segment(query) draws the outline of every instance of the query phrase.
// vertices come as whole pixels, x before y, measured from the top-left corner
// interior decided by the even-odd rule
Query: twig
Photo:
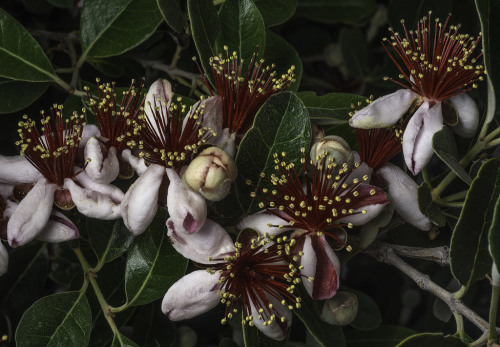
[[[450,264],[449,253],[449,248],[446,246],[430,248],[425,248],[413,247],[390,244],[383,243],[383,242],[376,241],[372,243],[370,248],[374,248],[389,247],[395,251],[398,255],[406,257],[426,260],[433,261],[443,266]],[[369,248],[368,252],[371,250]]]

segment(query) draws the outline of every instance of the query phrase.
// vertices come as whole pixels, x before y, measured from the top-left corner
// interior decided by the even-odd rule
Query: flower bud
[[[224,151],[217,147],[211,147],[202,151],[189,165],[183,176],[184,183],[191,189],[199,193],[208,200],[214,201],[218,201],[224,198],[229,192],[231,184],[236,179],[237,171],[236,166],[232,158]]]
[[[322,320],[328,323],[339,326],[344,326],[352,323],[356,317],[358,310],[358,301],[357,297],[354,293],[343,291],[338,291],[334,297],[325,301],[322,312],[321,317]]]
[[[353,166],[354,158],[351,150],[349,144],[345,140],[338,136],[334,135],[324,136],[321,140],[319,140],[311,147],[310,156],[314,164],[320,159],[325,156],[328,163],[331,159],[340,169],[345,162],[349,168]]]

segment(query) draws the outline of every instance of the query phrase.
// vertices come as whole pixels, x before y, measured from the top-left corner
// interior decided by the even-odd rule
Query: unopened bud
[[[229,193],[231,184],[236,178],[237,172],[236,165],[231,157],[224,151],[217,147],[211,147],[202,151],[189,165],[183,176],[184,183],[191,189],[199,193],[208,200],[214,201],[218,201],[222,199]]]
[[[338,291],[334,297],[325,301],[322,312],[321,317],[322,320],[328,323],[339,326],[344,326],[352,323],[356,317],[358,310],[358,301],[357,297],[354,293],[343,291]]]
[[[342,168],[343,164],[346,163],[350,169],[354,163],[354,158],[352,152],[348,143],[342,138],[338,136],[334,135],[330,135],[325,137],[318,141],[311,147],[310,156],[313,162],[314,163],[326,156],[327,163],[334,163],[340,168]]]

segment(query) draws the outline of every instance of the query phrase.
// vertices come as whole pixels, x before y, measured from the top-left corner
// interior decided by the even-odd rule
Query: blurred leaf
[[[292,17],[295,12],[297,5],[297,0],[275,0],[271,1],[267,0],[253,0],[261,14],[267,27],[278,25],[283,23]]]
[[[88,58],[87,61],[90,64],[96,69],[111,77],[116,78],[126,74],[126,77],[137,76],[143,74],[143,69],[141,64],[135,60],[122,56],[115,56],[117,57],[99,58]]]
[[[314,92],[310,91],[296,93],[297,95],[302,101],[308,110],[311,120],[320,125],[326,125],[348,123],[349,119],[350,119],[349,112],[352,112],[359,102],[364,102],[367,98],[355,94],[339,93],[330,93],[325,95],[319,96]]]
[[[134,240],[133,236],[125,226],[122,220],[110,221],[99,220],[91,218],[87,218],[87,229],[92,247],[99,260],[104,259],[103,262],[108,262],[118,257],[128,250]]]
[[[161,311],[160,306],[156,303],[152,303],[150,304],[139,307],[133,321],[133,333],[132,338],[140,345],[145,347],[170,346],[176,341],[176,325],[166,317]]]
[[[112,342],[111,347],[140,347],[136,343],[132,341],[123,335],[119,333],[118,333],[116,334],[115,334]]]
[[[494,209],[493,220],[489,230],[489,249],[492,257],[498,269],[500,269],[500,197],[498,197]]]
[[[210,57],[216,56],[218,53],[215,48],[215,42],[220,30],[220,21],[215,7],[212,0],[188,0],[187,4],[193,40],[197,49],[201,65],[209,81],[213,82],[212,70],[209,64]]]
[[[276,65],[275,70],[278,76],[286,74],[291,67],[294,66],[294,77],[295,81],[290,84],[287,90],[292,91],[296,91],[300,84],[303,68],[300,58],[292,45],[291,45],[280,36],[267,29],[266,34],[266,41],[264,58],[268,65],[274,64]]]
[[[351,23],[358,22],[370,15],[375,9],[375,0],[298,0],[298,5],[296,13],[299,16],[307,18],[314,21],[329,23]]]
[[[432,142],[433,142],[433,148],[435,152],[442,161],[460,178],[467,184],[470,185],[472,180],[463,167],[459,163],[458,159],[458,154],[456,144],[452,132],[449,128],[445,126],[441,130],[434,134]]]
[[[491,260],[488,250],[488,232],[493,222],[494,211],[500,192],[500,160],[496,159],[492,159],[484,163],[479,171],[478,176],[473,180],[470,188],[467,194],[460,217],[453,232],[450,248],[450,255],[451,269],[454,276],[462,285],[467,286],[484,277],[491,269]]]
[[[414,331],[403,327],[383,325],[376,329],[368,331],[350,330],[345,332],[345,336],[347,340],[347,347],[363,347],[367,346],[374,347],[392,347],[406,338],[414,334]]]
[[[242,325],[244,345],[247,347],[259,346],[274,347],[286,347],[287,345],[288,336],[282,341],[277,341],[266,336],[261,332],[254,326],[250,326],[247,324]],[[290,328],[287,332],[289,333]]]
[[[16,334],[16,342],[18,347],[31,346],[87,346],[89,340],[91,328],[91,313],[89,304],[85,295],[85,290],[80,292],[70,292],[54,294],[43,298],[39,300],[25,312],[19,324]]]
[[[10,113],[18,111],[23,109],[30,105],[40,97],[47,89],[49,85],[48,83],[35,83],[20,81],[2,81],[0,84],[0,114]]]
[[[395,347],[417,347],[426,346],[431,347],[435,346],[444,347],[462,347],[468,345],[464,343],[458,338],[453,336],[444,336],[440,333],[422,333],[411,336],[407,338]]]
[[[83,271],[77,257],[74,252],[71,248],[68,243],[61,243],[56,246],[55,254],[52,258],[50,265],[50,273],[49,275],[50,279],[57,283],[69,285],[74,277],[80,275],[83,277]]]
[[[188,25],[186,20],[185,15],[180,6],[180,0],[157,0],[158,6],[162,14],[164,19],[168,25],[178,33],[184,33],[184,28]]]
[[[259,11],[252,0],[234,0],[224,2],[219,10],[220,30],[215,42],[217,53],[224,53],[224,46],[227,46],[231,55],[234,50],[240,59],[244,59],[244,70],[248,66],[257,47],[261,48],[260,56],[264,55],[262,50],[265,46],[266,40],[266,33],[263,19]]]
[[[155,0],[110,0],[106,1],[94,0],[85,0],[81,15],[81,40],[83,51],[82,55],[85,57],[107,57],[121,54],[135,47],[152,35],[163,19],[157,5]]]
[[[51,81],[56,79],[52,65],[37,41],[32,37],[24,27],[6,12],[0,8],[0,75],[11,79],[35,82],[40,82]]]
[[[420,211],[427,217],[436,224],[441,227],[446,224],[446,217],[442,213],[438,205],[433,201],[430,189],[427,183],[423,182],[418,189],[417,193],[418,195],[418,203]]]
[[[355,319],[351,324],[351,326],[359,330],[371,330],[377,328],[382,323],[382,319],[380,311],[378,306],[374,300],[371,297],[364,293],[359,291],[346,288],[344,289],[353,293],[357,296],[358,300],[358,311],[357,315]]]
[[[46,0],[47,2],[56,7],[69,9],[74,7],[74,0]]]
[[[355,78],[360,78],[364,76],[367,64],[368,56],[367,46],[363,32],[359,29],[355,28],[342,28],[340,32],[339,40],[343,61],[350,75]]]
[[[447,15],[451,12],[453,0],[442,0],[438,1],[432,0],[416,0],[411,2],[411,3],[405,0],[391,0],[388,5],[387,12],[389,24],[394,26],[394,31],[399,31],[402,29],[400,21],[403,19],[408,30],[415,30],[417,26],[417,22],[425,16],[428,16],[428,12],[432,10],[432,18],[438,18],[438,17],[444,21]],[[451,23],[455,25],[459,23]]]
[[[167,235],[166,228],[166,215],[165,210],[160,209],[151,224],[145,232],[137,238],[132,247],[129,251],[125,275],[125,287],[127,298],[127,302],[131,305],[143,305],[163,297],[170,286],[184,275],[188,261],[184,257],[177,253],[171,244]]]

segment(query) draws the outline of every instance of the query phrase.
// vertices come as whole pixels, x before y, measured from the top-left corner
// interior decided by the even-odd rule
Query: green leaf
[[[85,0],[81,16],[81,39],[83,51],[83,57],[107,57],[121,54],[135,47],[148,38],[156,29],[163,19],[157,5],[155,0],[110,0],[106,1],[96,0]]]
[[[491,159],[483,164],[477,176],[472,182],[471,186],[467,194],[462,212],[453,232],[450,248],[450,255],[451,269],[454,276],[462,285],[467,286],[484,277],[491,269],[491,260],[488,250],[488,233],[493,221],[493,217],[496,203],[500,193],[500,160],[496,159]]]
[[[470,185],[472,180],[471,178],[465,170],[459,163],[458,158],[458,154],[454,137],[451,130],[447,127],[443,127],[441,130],[434,134],[433,139],[433,148],[438,157],[460,178],[467,184]]]
[[[368,59],[368,52],[365,37],[362,31],[356,28],[342,28],[339,36],[339,40],[343,61],[347,70],[352,77],[359,78],[364,77]]]
[[[149,347],[158,346],[173,346],[177,336],[175,323],[166,318],[168,317],[161,312],[161,306],[154,302],[148,305],[138,307],[138,308],[133,320],[133,332],[132,339],[137,342],[141,346]]]
[[[187,25],[186,17],[180,6],[180,0],[157,0],[157,3],[163,17],[167,24],[178,33],[183,33],[184,29]]]
[[[218,53],[224,52],[224,46],[227,46],[231,55],[233,51],[236,51],[240,59],[244,59],[244,67],[248,66],[255,51],[256,47],[265,47],[266,35],[265,27],[263,19],[259,11],[252,0],[235,0],[224,2],[219,10],[220,30],[215,42]]]
[[[166,226],[166,214],[164,210],[160,209],[155,218],[145,233],[139,236],[134,243],[128,254],[125,276],[125,289],[127,297],[127,302],[131,305],[143,305],[163,297],[170,286],[184,275],[188,261],[184,257],[177,253],[171,244],[167,235]]]
[[[20,81],[2,81],[0,84],[0,114],[12,113],[23,109],[30,105],[42,95],[47,89],[49,85],[48,83],[35,83]]]
[[[489,230],[489,249],[492,257],[498,269],[500,269],[500,196],[496,202],[494,211],[493,220]]]
[[[493,119],[497,105],[500,101],[500,68],[497,62],[500,53],[500,49],[498,42],[500,39],[500,27],[496,23],[500,15],[500,1],[496,0],[475,0],[476,5],[480,20],[481,26],[483,49],[483,57],[488,86],[488,108],[485,122],[488,123]]]
[[[275,0],[271,1],[267,0],[253,0],[261,14],[267,27],[278,25],[283,23],[292,17],[295,12],[297,5],[297,0]]]
[[[420,211],[427,217],[436,224],[441,227],[446,224],[446,218],[441,211],[438,205],[433,201],[430,189],[427,183],[423,182],[418,189],[417,193],[418,197],[418,203]]]
[[[264,58],[267,64],[270,65],[274,63],[276,65],[275,70],[278,75],[286,74],[291,67],[294,66],[294,77],[295,81],[290,84],[288,88],[289,91],[296,91],[299,87],[303,69],[301,60],[294,47],[288,43],[285,39],[269,30],[266,30],[266,41]]]
[[[362,292],[350,289],[344,289],[353,293],[357,296],[358,300],[358,311],[357,315],[355,319],[351,324],[351,326],[359,330],[371,330],[377,328],[382,323],[382,319],[380,311],[375,301],[366,294]]]
[[[298,0],[297,15],[303,17],[316,21],[327,23],[353,23],[358,22],[370,15],[375,9],[375,0]]]
[[[136,343],[132,341],[123,335],[119,333],[116,333],[114,336],[111,346],[112,347],[140,347]]]
[[[6,12],[0,8],[0,75],[11,79],[35,82],[40,82],[51,81],[56,79],[52,65],[40,46],[24,27]]]
[[[75,291],[50,295],[39,300],[25,312],[19,324],[16,334],[16,342],[18,347],[39,346],[87,346],[89,340],[91,328],[91,311],[84,291],[79,292]]]
[[[347,340],[347,347],[363,347],[367,346],[374,347],[392,347],[406,338],[414,334],[414,331],[403,327],[395,326],[389,326],[385,325],[373,330],[367,331],[350,330],[345,332],[345,336]]]
[[[288,336],[282,341],[277,341],[270,338],[266,336],[261,332],[254,326],[250,326],[247,324],[242,325],[244,343],[246,347],[260,346],[273,347],[286,347],[287,345]]]
[[[213,83],[212,69],[209,64],[210,57],[216,56],[218,53],[215,48],[215,42],[220,30],[220,24],[217,12],[212,0],[188,0],[187,4],[193,40],[197,49],[201,65],[208,79]]]
[[[134,240],[134,237],[126,227],[121,219],[116,221],[106,221],[89,218],[87,218],[87,229],[92,247],[96,255],[100,261],[108,262],[118,257],[128,250]]]
[[[444,347],[462,347],[468,345],[464,343],[458,338],[453,336],[445,336],[441,333],[421,333],[409,337],[404,340],[395,347],[416,347],[427,346],[431,347],[435,346]]]
[[[67,242],[58,245],[55,251],[55,254],[52,258],[50,265],[50,279],[57,283],[62,284],[69,285],[75,276],[83,276],[83,272],[80,264],[74,252],[71,248]]]
[[[354,94],[342,93],[330,93],[325,95],[319,96],[314,92],[310,91],[296,93],[308,110],[311,120],[320,125],[341,124],[347,124],[350,118],[349,113],[353,111],[358,105],[358,103],[362,103],[367,99],[365,97]]]

